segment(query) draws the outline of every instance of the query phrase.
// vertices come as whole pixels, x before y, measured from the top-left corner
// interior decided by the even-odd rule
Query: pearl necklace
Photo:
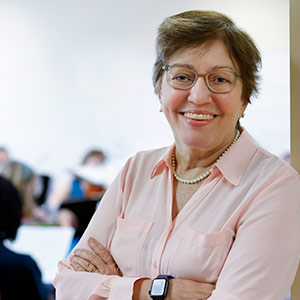
[[[181,182],[185,184],[195,184],[203,180],[209,176],[212,172],[212,171],[214,164],[218,162],[233,145],[237,140],[240,134],[240,132],[237,128],[235,137],[232,142],[225,150],[217,159],[210,168],[210,169],[196,178],[191,180],[185,179],[180,178],[176,172],[176,156],[175,158],[176,147],[172,155],[172,164],[173,174],[176,179]]]

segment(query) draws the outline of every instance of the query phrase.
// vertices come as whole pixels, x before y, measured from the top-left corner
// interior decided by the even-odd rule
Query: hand
[[[199,282],[187,279],[176,278],[170,280],[169,285],[168,294],[165,300],[206,300],[210,297],[212,292],[215,288],[215,285],[213,284]],[[134,286],[133,300],[146,300],[150,299],[148,292],[150,289],[151,283],[151,279],[141,279],[136,282]]]
[[[88,238],[88,244],[92,251],[87,249],[76,249],[73,254],[70,258],[71,265],[75,271],[79,271],[99,273],[105,275],[117,275],[122,276],[121,272],[110,253],[103,245],[93,238]]]
[[[78,226],[78,219],[76,216],[71,210],[63,208],[64,209],[60,209],[58,213],[58,221],[59,225],[64,226],[73,226],[71,227],[77,228]]]

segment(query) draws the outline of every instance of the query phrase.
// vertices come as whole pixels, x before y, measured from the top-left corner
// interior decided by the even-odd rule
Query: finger
[[[80,272],[87,272],[87,271],[77,260],[72,258],[71,260],[70,258],[70,262],[71,266],[75,271]]]
[[[100,243],[95,239],[91,237],[91,238],[88,239],[88,243],[91,249],[98,255],[103,259],[101,260],[107,264],[103,266],[103,272],[105,272],[105,274],[112,275],[116,275],[123,276],[123,275],[117,264],[115,262],[112,256],[108,250]]]
[[[96,266],[88,261],[80,257],[74,256],[73,255],[70,259],[71,263],[75,264],[77,268],[80,268],[84,270],[82,271],[90,272],[94,272],[98,270],[100,273],[100,271],[97,266]]]
[[[79,256],[72,256],[70,259],[72,266],[74,265],[76,268],[76,270],[88,272],[97,272],[104,275],[118,275],[122,276],[120,271],[118,270],[117,266],[107,265],[106,264],[102,262],[101,264],[96,265],[96,263],[92,263],[89,261]]]
[[[75,260],[71,259],[70,262],[71,265],[74,270],[77,271],[86,272],[86,270]]]
[[[75,256],[80,257],[84,259],[93,263],[98,260],[102,262],[102,263],[106,263],[102,260],[101,256],[98,255],[94,252],[87,249],[81,248],[77,249],[76,249],[73,254]]]
[[[95,239],[93,238],[89,238],[88,240],[88,244],[93,251],[99,256],[100,256],[103,261],[108,265],[112,265],[116,263],[115,262],[109,251],[100,243]]]
[[[94,252],[87,249],[76,249],[74,252],[74,257],[84,260],[93,265],[97,267],[100,272],[100,273],[104,274],[103,271],[107,266],[100,256],[99,256],[95,253]],[[86,266],[86,262],[81,262],[84,263]]]

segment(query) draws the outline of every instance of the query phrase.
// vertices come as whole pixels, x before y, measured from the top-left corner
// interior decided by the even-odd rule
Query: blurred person
[[[164,114],[173,132],[174,144],[168,147],[140,152],[130,158],[104,195],[88,227],[77,245],[67,258],[59,262],[57,275],[54,281],[57,300],[77,299],[102,300],[147,300],[152,299],[185,300],[283,300],[288,293],[298,267],[300,252],[300,178],[298,173],[285,161],[261,148],[240,123],[247,107],[258,90],[261,57],[258,49],[251,37],[228,17],[218,12],[197,10],[185,12],[165,18],[158,30],[153,78],[154,88]]]
[[[99,165],[103,163],[106,159],[106,155],[105,154],[102,150],[98,149],[92,149],[88,151],[84,156],[81,164],[84,165],[88,164],[89,165]]]
[[[35,191],[36,177],[34,172],[29,166],[22,162],[10,160],[4,166],[1,172],[2,176],[11,182],[18,192],[23,204],[22,219],[22,223],[25,223],[39,221],[43,221],[48,219],[48,215],[41,210],[35,202]]]
[[[72,182],[72,186],[69,195],[69,199],[79,199],[85,197],[89,199],[99,199],[99,192],[102,192],[101,185],[96,185],[88,181],[81,177],[75,175],[75,177]],[[106,161],[106,156],[102,150],[92,149],[87,152],[84,157],[81,163],[81,166],[87,166],[94,167],[102,165]]]
[[[43,284],[40,270],[38,266],[31,256],[23,254],[16,253],[5,246],[4,241],[7,240],[14,240],[16,237],[17,231],[20,225],[23,214],[23,204],[18,192],[11,182],[0,176],[0,300],[7,300],[25,299],[36,300],[41,300],[52,299],[47,297],[48,290],[47,286]]]
[[[104,192],[104,188],[100,184],[98,185],[93,184],[74,174],[73,178],[54,189],[50,195],[47,203],[51,210],[56,211],[60,206],[64,201],[67,201],[85,198],[93,199],[97,199],[102,196]],[[102,150],[96,149],[90,149],[84,156],[81,163],[80,162],[80,167],[85,166],[98,166],[103,164],[106,160],[106,156]]]
[[[49,198],[49,206],[52,210],[54,216],[53,219],[56,223],[62,226],[70,226],[75,228],[75,232],[70,247],[69,251],[71,251],[81,237],[89,222],[94,212],[98,202],[100,201],[106,189],[105,180],[101,182],[94,177],[99,175],[99,170],[101,173],[105,172],[102,166],[106,160],[106,156],[102,150],[96,149],[90,149],[84,156],[81,163],[78,167],[72,168],[71,171],[73,176],[72,180],[67,182],[56,190],[53,191]]]

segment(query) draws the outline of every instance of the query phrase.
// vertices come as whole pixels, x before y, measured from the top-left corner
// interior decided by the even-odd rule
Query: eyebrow
[[[235,72],[237,71],[230,66],[226,65],[217,65],[213,67],[207,72],[209,72],[217,70],[228,69],[233,71]],[[192,65],[186,64],[175,64],[177,63],[173,64],[170,66],[175,66],[184,67],[188,68],[196,72],[197,73]]]

